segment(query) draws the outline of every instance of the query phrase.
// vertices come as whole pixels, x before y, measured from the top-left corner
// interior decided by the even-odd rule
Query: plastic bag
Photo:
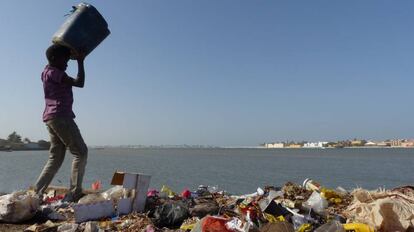
[[[81,198],[78,202],[80,204],[87,204],[94,203],[102,201],[105,201],[105,198],[101,195],[103,194],[97,193],[95,194],[89,194]]]
[[[272,232],[276,231],[281,232],[295,232],[293,225],[287,222],[278,222],[274,223],[269,223],[260,228],[260,232]]]
[[[317,213],[319,214],[323,214],[325,210],[328,206],[328,203],[326,199],[321,196],[318,192],[313,192],[311,196],[309,198],[304,204],[304,206],[313,210]]]
[[[57,212],[58,207],[56,207],[52,205],[41,205],[39,209],[39,216],[42,217],[46,218],[50,220],[55,220],[62,221],[67,219],[65,216],[60,213]]]
[[[36,213],[39,207],[39,197],[32,195],[25,191],[18,191],[10,194],[4,195],[0,197],[0,221],[14,223],[20,222],[31,219]]]
[[[191,232],[202,232],[202,225],[204,221],[207,217],[205,217],[199,221],[194,225],[193,229],[191,229]]]
[[[292,218],[292,222],[294,226],[295,231],[296,230],[301,227],[301,225],[308,223],[308,221],[305,217],[305,216],[297,214],[298,215],[293,215]]]
[[[225,224],[227,229],[228,229],[232,231],[241,232],[249,232],[250,228],[250,227],[249,223],[241,220],[237,218],[233,218],[233,219],[229,221]]]
[[[224,218],[211,216],[207,216],[204,220],[203,218],[202,227],[202,232],[235,232],[232,230],[227,229],[226,224],[228,221],[228,220]]]
[[[158,197],[159,192],[155,189],[149,189],[148,188],[147,197]]]
[[[184,189],[181,194],[182,199],[183,198],[186,198],[187,199],[191,197],[191,193],[188,189]]]
[[[106,200],[118,199],[123,198],[124,194],[125,196],[126,189],[119,185],[118,185],[109,189],[102,193],[102,197]]]
[[[165,185],[163,185],[161,189],[161,193],[165,194],[167,197],[172,198],[176,195],[176,193],[172,191],[173,190],[169,187]]]
[[[191,216],[202,218],[208,214],[213,215],[217,214],[219,210],[219,205],[213,200],[207,200],[203,201],[196,201],[197,204],[194,207],[190,208],[190,212]]]
[[[316,232],[345,232],[345,230],[341,223],[337,221],[331,221],[319,227],[314,231]]]
[[[176,203],[170,203],[159,206],[158,205],[153,214],[153,220],[154,224],[158,227],[178,227],[182,224],[184,220],[188,218],[189,212],[187,207],[182,204]]]
[[[57,228],[57,232],[76,232],[77,229],[79,225],[74,223],[65,223],[61,225]]]

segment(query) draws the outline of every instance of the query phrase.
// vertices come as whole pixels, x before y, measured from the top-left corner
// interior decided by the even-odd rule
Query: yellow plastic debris
[[[331,189],[323,188],[321,190],[321,196],[328,200],[330,202],[335,204],[339,204],[342,203],[342,197],[338,193]]]
[[[168,197],[172,197],[171,198],[175,196],[176,195],[168,186],[164,185],[163,185],[161,189],[161,192],[166,193]]]
[[[286,221],[284,217],[285,216],[280,215],[282,216],[279,216],[276,218],[277,220],[282,222]]]
[[[183,231],[190,231],[194,229],[199,222],[201,220],[197,217],[192,217],[194,218],[189,218],[185,220],[184,221],[180,227],[180,230]]]
[[[263,213],[264,218],[269,222],[271,223],[282,222],[286,221],[286,218],[285,220],[284,216],[281,215],[281,216],[276,217],[273,215],[267,213]]]
[[[346,223],[348,224],[343,224],[344,229],[348,232],[374,232],[375,230],[371,227],[365,224],[361,223]]]
[[[195,224],[182,224],[180,227],[181,230],[185,231],[192,230],[195,226],[197,223],[193,223]]]
[[[263,213],[264,216],[267,221],[271,223],[274,223],[278,221],[273,215],[265,213]]]
[[[298,229],[297,232],[311,232],[313,228],[311,224],[305,223],[306,224],[302,224]]]

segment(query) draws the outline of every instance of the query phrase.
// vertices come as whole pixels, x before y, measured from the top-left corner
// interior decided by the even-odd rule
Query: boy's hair
[[[49,62],[54,62],[57,57],[69,57],[71,53],[70,47],[69,49],[68,47],[58,44],[52,44],[46,51],[46,56]]]

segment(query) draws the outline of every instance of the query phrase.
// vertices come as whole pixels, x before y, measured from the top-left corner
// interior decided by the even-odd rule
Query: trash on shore
[[[413,231],[414,225],[414,186],[405,186],[389,190],[382,190],[370,191],[362,189],[355,189],[351,193],[340,187],[336,189],[329,189],[311,180],[307,180],[301,185],[290,182],[281,187],[269,186],[258,188],[256,192],[239,196],[230,194],[215,187],[201,186],[194,191],[187,189],[177,193],[166,185],[159,191],[155,189],[148,189],[150,177],[140,174],[122,173],[116,172],[112,181],[115,186],[105,191],[98,193],[91,193],[82,198],[79,203],[64,203],[60,197],[54,196],[48,196],[49,201],[43,201],[42,205],[37,205],[37,213],[32,220],[39,222],[27,228],[26,231],[59,231],[63,232],[94,231],[121,231],[158,232],[162,231],[201,232],[256,232],[291,231],[304,232],[317,231],[348,232],[353,231],[360,232],[383,231]],[[30,218],[19,214],[14,215],[9,212],[7,218],[3,216],[1,222],[21,222]],[[23,198],[13,201],[17,205],[25,205],[33,207],[33,202]],[[142,210],[134,209],[134,199],[145,199]],[[0,207],[6,205],[12,198],[8,195],[0,197]],[[128,204],[123,206],[119,204],[126,199]],[[79,220],[77,213],[82,215],[84,220]],[[25,192],[19,192],[19,196],[26,196]],[[125,207],[131,211],[125,211]]]
[[[407,186],[389,191],[382,191],[372,192],[361,189],[357,189],[352,192],[353,197],[353,201],[343,213],[346,217],[355,221],[361,222],[376,228],[380,228],[384,231],[404,231],[413,226],[414,224],[414,188],[410,186]]]
[[[40,201],[38,197],[26,191],[17,191],[10,194],[7,194],[0,197],[0,221],[12,223],[15,223],[23,221],[28,220],[34,217],[40,205]]]

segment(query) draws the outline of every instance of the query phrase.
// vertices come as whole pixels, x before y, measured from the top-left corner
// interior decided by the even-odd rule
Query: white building
[[[306,143],[302,146],[305,148],[323,148],[325,144],[329,143],[327,142],[310,142]]]
[[[266,143],[264,144],[265,148],[283,148],[284,146],[284,144],[282,143]]]
[[[377,143],[371,141],[367,141],[369,142],[365,143],[365,146],[377,146]]]

